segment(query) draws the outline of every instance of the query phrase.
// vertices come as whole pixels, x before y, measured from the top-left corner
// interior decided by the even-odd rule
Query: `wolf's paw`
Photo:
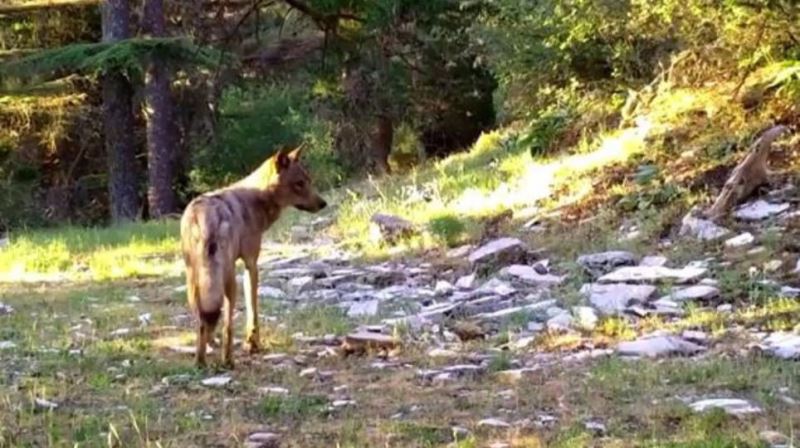
[[[254,339],[243,342],[242,347],[247,353],[251,354],[256,354],[261,352],[261,347],[257,339]]]

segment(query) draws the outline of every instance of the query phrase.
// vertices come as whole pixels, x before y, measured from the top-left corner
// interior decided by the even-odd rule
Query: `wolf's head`
[[[314,187],[310,175],[300,161],[301,147],[293,150],[281,149],[270,160],[277,174],[277,183],[273,186],[276,198],[282,206],[292,206],[303,211],[315,213],[326,207],[327,203],[318,193]]]

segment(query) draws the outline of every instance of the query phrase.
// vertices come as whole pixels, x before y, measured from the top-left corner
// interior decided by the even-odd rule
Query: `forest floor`
[[[706,222],[687,223],[682,219],[692,204],[707,200],[742,154],[729,139],[751,134],[762,122],[715,109],[718,91],[673,92],[632,127],[584,137],[559,156],[537,157],[515,149],[501,131],[483,136],[470,151],[377,181],[367,181],[325,195],[334,206],[321,217],[290,212],[267,235],[259,265],[263,354],[248,355],[235,344],[235,370],[197,369],[193,363],[193,321],[186,304],[175,222],[138,224],[108,229],[61,229],[12,233],[0,250],[0,447],[80,446],[489,447],[721,447],[794,446],[794,428],[800,424],[800,315],[797,235],[800,199],[791,144],[776,148],[786,162],[775,167],[772,183],[716,227]],[[409,219],[415,234],[394,245],[370,220],[377,212]],[[345,355],[341,347],[347,336],[379,344],[389,337],[397,348]],[[236,336],[242,338],[243,304],[238,302]]]

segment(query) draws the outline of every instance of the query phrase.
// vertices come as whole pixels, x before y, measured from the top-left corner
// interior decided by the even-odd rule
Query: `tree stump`
[[[766,130],[751,147],[749,152],[742,161],[735,167],[712,206],[705,213],[705,217],[713,221],[717,221],[727,213],[739,202],[751,194],[756,188],[768,182],[768,158],[773,142],[789,129],[785,126],[779,125]]]

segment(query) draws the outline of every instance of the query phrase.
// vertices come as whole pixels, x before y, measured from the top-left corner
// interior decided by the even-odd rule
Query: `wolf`
[[[301,148],[280,150],[244,178],[225,187],[197,196],[186,206],[180,221],[181,248],[185,266],[188,305],[197,318],[196,351],[196,365],[206,367],[206,346],[211,341],[220,316],[223,320],[221,362],[226,367],[232,369],[234,365],[232,354],[233,327],[232,323],[237,291],[235,263],[241,258],[246,270],[244,293],[246,309],[246,321],[244,349],[252,353],[259,352],[258,287],[258,261],[263,233],[276,222],[284,209],[290,206],[309,213],[316,213],[325,208],[327,203],[314,188],[311,177],[300,160]]]

